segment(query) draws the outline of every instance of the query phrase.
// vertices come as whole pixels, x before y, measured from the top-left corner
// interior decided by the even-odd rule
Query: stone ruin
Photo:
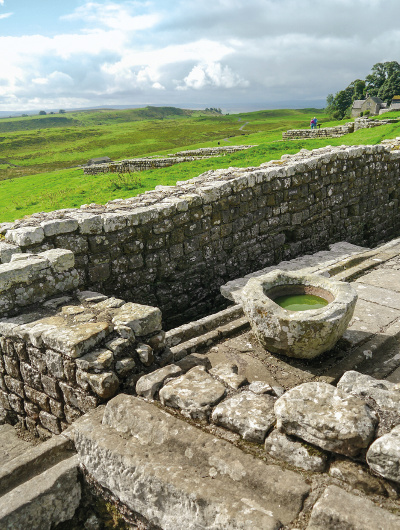
[[[174,153],[170,154],[166,157],[155,156],[130,159],[114,162],[96,159],[99,162],[88,164],[82,168],[85,175],[93,175],[101,173],[121,173],[141,171],[158,168],[169,167],[176,164],[215,157],[232,153],[243,150],[250,149],[253,145],[247,146],[229,146],[202,148]]]
[[[34,215],[30,218],[1,225],[4,238],[0,243],[0,349],[0,409],[2,422],[15,424],[49,440],[6,461],[0,473],[0,520],[5,528],[47,528],[75,518],[80,525],[101,524],[85,503],[86,485],[117,506],[128,522],[147,528],[225,528],[394,529],[399,527],[398,383],[364,374],[356,370],[367,338],[363,329],[352,336],[353,350],[345,350],[336,376],[336,358],[328,357],[321,371],[275,361],[275,371],[292,372],[297,383],[284,387],[243,374],[237,362],[213,362],[213,346],[248,328],[240,306],[230,306],[219,293],[220,286],[259,269],[324,249],[330,244],[345,239],[356,245],[375,246],[398,236],[400,225],[398,180],[400,176],[398,141],[380,146],[330,147],[283,157],[255,168],[216,170],[172,187],[161,187],[136,198]],[[362,260],[359,247],[354,247],[355,256],[345,263],[337,258],[329,273],[339,275]],[[392,247],[370,257],[369,267],[377,266]],[[256,345],[243,342],[243,352],[256,352]],[[78,480],[78,467],[85,478]]]
[[[326,127],[315,129],[299,129],[289,130],[282,133],[282,139],[296,139],[319,138],[336,138],[355,132],[360,129],[376,127],[390,123],[397,123],[399,119],[392,119],[380,120],[370,119],[366,117],[359,118],[355,118],[354,122],[349,122],[343,125],[331,127]]]

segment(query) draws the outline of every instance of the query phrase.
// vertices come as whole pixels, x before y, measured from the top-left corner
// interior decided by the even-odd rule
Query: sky
[[[366,77],[374,63],[400,59],[400,0],[96,0],[0,0],[0,112],[49,110],[119,105],[144,106],[168,105],[183,108],[217,107],[226,112],[234,112],[276,108],[325,107],[327,94],[343,89],[354,79]]]

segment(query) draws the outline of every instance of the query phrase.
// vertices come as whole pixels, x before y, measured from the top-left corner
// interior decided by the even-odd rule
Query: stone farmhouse
[[[364,100],[355,100],[352,107],[351,112],[351,117],[357,117],[361,116],[361,113],[365,114],[368,110],[370,115],[377,115],[394,110],[400,110],[400,95],[395,95],[392,100],[390,106],[387,106],[387,103],[383,102],[379,97],[373,96],[368,97]]]

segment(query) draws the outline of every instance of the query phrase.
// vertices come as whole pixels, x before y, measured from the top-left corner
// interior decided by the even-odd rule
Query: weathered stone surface
[[[262,381],[254,381],[250,383],[249,388],[250,391],[256,394],[261,394],[272,393],[273,391],[272,387],[266,382]]]
[[[1,241],[0,244],[0,262],[2,263],[6,263],[10,262],[13,255],[22,252],[20,248],[21,247]]]
[[[81,488],[78,479],[78,458],[74,456],[57,464],[34,478],[15,488],[0,499],[0,527],[5,530],[28,529],[48,530],[59,523],[72,518],[79,504],[81,495]]]
[[[337,387],[344,391],[368,400],[368,401],[378,412],[388,412],[390,416],[388,419],[392,426],[400,424],[400,390],[396,384],[385,380],[378,380],[370,376],[354,371],[347,371],[338,382]]]
[[[287,434],[296,436],[327,450],[350,456],[356,456],[360,450],[368,446],[373,437],[377,420],[375,412],[360,399],[330,385],[325,383],[312,382],[303,384],[290,390],[277,400],[275,407],[275,412],[277,419],[277,428]]]
[[[107,348],[113,352],[116,357],[126,354],[128,349],[132,348],[132,343],[130,340],[123,338],[119,337],[121,338],[117,338],[110,341],[105,344]]]
[[[110,489],[131,509],[143,515],[153,524],[169,529],[198,527],[213,530],[253,529],[277,530],[281,524],[289,524],[298,514],[310,489],[298,474],[268,465],[238,449],[229,443],[214,437],[160,410],[152,405],[132,396],[119,395],[107,404],[102,424],[102,412],[97,410],[97,417],[83,418],[76,423],[75,438],[80,460],[92,476],[103,486]],[[148,501],[157,497],[157,503]]]
[[[6,239],[13,242],[18,245],[23,246],[28,246],[33,244],[37,244],[42,242],[44,238],[44,232],[42,227],[25,227],[21,228],[10,230],[6,232]]]
[[[332,348],[343,334],[352,317],[357,299],[357,293],[349,284],[332,280],[321,276],[302,273],[276,270],[262,276],[251,278],[240,292],[234,292],[235,301],[241,304],[246,315],[258,340],[268,351],[285,355],[290,357],[311,359]],[[273,299],[278,293],[289,294],[298,293],[294,289],[300,285],[313,290],[314,294],[318,294],[328,300],[329,304],[324,307],[309,311],[289,311],[276,304]],[[291,290],[283,291],[287,286],[291,286]],[[267,296],[267,292],[271,293],[271,297]]]
[[[146,344],[139,344],[136,348],[136,352],[138,355],[141,362],[146,366],[150,366],[154,361],[153,349],[148,345]]]
[[[153,334],[161,330],[162,329],[161,320],[161,312],[159,308],[132,303],[126,303],[120,308],[118,310],[112,321],[115,326],[124,325],[130,327],[136,335],[143,336]]]
[[[220,363],[209,371],[210,374],[219,378],[227,385],[232,388],[237,390],[241,386],[247,382],[246,377],[238,374],[238,366],[235,364],[230,364]]]
[[[137,381],[136,386],[136,391],[138,395],[149,399],[153,399],[156,393],[161,387],[166,379],[172,377],[179,377],[182,373],[182,369],[175,364],[171,364],[143,376]]]
[[[31,260],[27,259],[15,262],[8,263],[0,265],[0,291],[5,291],[18,284],[26,284],[31,283],[32,277],[37,276],[45,270],[50,268],[50,264],[48,260],[36,256],[36,260]]]
[[[106,300],[108,297],[104,294],[92,291],[78,291],[77,294],[78,299],[82,302],[98,303],[99,302]]]
[[[42,336],[43,342],[46,346],[62,353],[70,357],[75,358],[79,357],[94,347],[113,330],[107,322],[98,322],[96,323],[87,323],[58,328],[59,329],[44,332]]]
[[[327,454],[316,448],[299,440],[274,430],[265,440],[265,449],[272,457],[308,471],[319,472],[323,472],[327,464]]]
[[[240,434],[246,440],[258,443],[263,443],[267,433],[275,423],[274,406],[276,400],[271,396],[260,396],[250,392],[243,392],[226,399],[217,405],[212,414],[212,421],[217,424]]]
[[[127,358],[123,358],[116,362],[115,366],[115,370],[120,377],[124,377],[132,371],[136,366],[135,360],[129,357]]]
[[[181,368],[183,372],[186,372],[192,368],[199,365],[204,366],[207,370],[211,368],[211,363],[207,355],[195,353],[193,353],[186,356],[180,360],[174,363]]]
[[[207,417],[212,407],[222,399],[226,391],[225,387],[214,379],[208,374],[203,366],[198,366],[193,368],[183,375],[166,384],[159,392],[160,399],[162,404],[171,407],[180,409],[182,413],[193,418],[203,419]]]
[[[41,223],[44,233],[45,237],[50,237],[56,235],[72,232],[78,229],[78,222],[74,219],[53,219],[55,220],[45,221]]]
[[[114,358],[113,353],[109,349],[103,348],[88,353],[82,357],[76,360],[76,364],[77,368],[84,371],[88,371],[92,370],[97,371],[102,371],[108,368],[112,365]]]
[[[95,394],[104,399],[114,396],[118,389],[119,385],[119,381],[117,376],[112,372],[106,372],[98,374],[87,374],[87,381]]]
[[[340,458],[332,462],[329,469],[329,475],[350,485],[353,489],[357,489],[367,494],[375,494],[385,496],[387,495],[387,491],[383,484],[382,480],[372,475],[369,469],[349,459]]]
[[[60,429],[59,420],[52,414],[42,411],[39,414],[39,418],[43,426],[44,427],[51,432],[55,434],[60,434],[61,430]]]
[[[400,425],[398,425],[389,433],[382,436],[373,442],[367,453],[367,461],[372,470],[381,476],[400,483]]]
[[[57,272],[63,272],[73,268],[75,264],[75,260],[73,252],[69,250],[61,249],[52,249],[39,254],[50,262],[53,269]]]
[[[307,530],[337,530],[341,529],[362,530],[397,530],[400,526],[400,517],[378,507],[372,502],[364,497],[359,497],[349,493],[334,485],[328,487],[313,508],[310,521]]]

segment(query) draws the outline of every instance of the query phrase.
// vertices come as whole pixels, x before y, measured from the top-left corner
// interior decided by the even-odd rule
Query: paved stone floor
[[[249,381],[264,380],[271,384],[280,385],[287,389],[304,382],[319,381],[334,383],[348,370],[357,370],[377,378],[387,378],[393,382],[400,382],[400,241],[395,241],[388,245],[383,246],[381,252],[378,248],[372,256],[368,249],[346,247],[346,244],[338,244],[330,255],[329,251],[289,262],[284,266],[290,268],[311,267],[320,274],[334,266],[332,277],[341,276],[340,279],[346,280],[354,273],[346,263],[350,257],[365,254],[368,258],[357,269],[357,278],[351,282],[359,296],[354,314],[346,333],[333,350],[313,360],[297,360],[270,354],[261,347],[250,330],[210,347],[207,353],[213,365],[225,361],[235,363],[239,366],[239,373],[245,374]],[[242,278],[228,284],[228,288],[245,285]],[[341,260],[344,264],[343,268],[347,269],[344,273],[340,271]],[[258,271],[246,278],[259,275]]]

